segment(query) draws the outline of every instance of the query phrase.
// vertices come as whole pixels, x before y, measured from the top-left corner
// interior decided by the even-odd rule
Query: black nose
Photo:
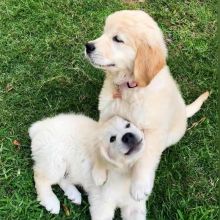
[[[95,50],[95,45],[92,43],[86,43],[85,45],[87,54],[88,54]]]
[[[136,144],[137,142],[135,135],[133,133],[129,133],[129,132],[125,134],[122,136],[122,142],[127,145],[130,146],[132,146]]]

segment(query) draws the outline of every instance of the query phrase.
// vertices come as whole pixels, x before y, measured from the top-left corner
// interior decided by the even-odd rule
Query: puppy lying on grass
[[[93,220],[108,220],[112,219],[116,208],[121,208],[121,212],[123,220],[142,220],[146,219],[146,209],[144,200],[140,202],[133,200],[129,193],[131,178],[131,170],[135,162],[142,156],[144,143],[143,134],[137,127],[122,118],[115,116],[103,123],[99,123],[83,115],[69,114],[61,114],[52,118],[47,118],[32,125],[29,130],[29,134],[31,138],[31,142],[32,157],[34,161],[34,176],[38,199],[45,208],[52,213],[58,214],[60,210],[60,202],[52,190],[51,186],[55,184],[59,185],[66,195],[73,203],[81,204],[81,194],[74,185],[81,185],[88,194],[89,199],[91,216]],[[92,166],[97,159],[108,167],[108,178],[106,182],[103,186],[97,186],[93,180],[96,173],[95,167]]]

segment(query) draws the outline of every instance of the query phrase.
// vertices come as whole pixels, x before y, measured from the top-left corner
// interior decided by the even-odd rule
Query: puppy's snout
[[[127,145],[130,146],[132,146],[136,144],[137,142],[137,140],[134,134],[129,132],[125,134],[122,136],[122,142]]]
[[[95,50],[95,45],[92,43],[86,43],[85,45],[87,54],[89,54]]]

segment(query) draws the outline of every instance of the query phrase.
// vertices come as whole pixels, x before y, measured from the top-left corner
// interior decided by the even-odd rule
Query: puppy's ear
[[[102,145],[101,145],[99,140],[96,140],[95,147],[93,148],[93,152],[90,156],[90,157],[92,161],[92,177],[94,181],[95,185],[100,186],[104,184],[106,182],[107,178],[107,164],[101,153],[101,149]]]
[[[104,184],[107,180],[107,168],[104,163],[101,163],[103,162],[98,160],[94,162],[92,169],[92,176],[95,183],[95,185],[100,186]]]
[[[118,167],[118,164],[111,158],[110,153],[108,150],[108,146],[106,146],[102,144],[101,147],[99,144],[98,149],[98,150],[96,153],[96,157],[94,158],[93,159],[92,176],[94,181],[97,186],[101,186],[102,185],[107,181],[108,175],[108,168],[112,166],[109,165],[113,165]]]
[[[135,80],[139,86],[143,87],[148,85],[155,75],[165,66],[166,62],[165,57],[159,47],[152,47],[146,43],[145,42],[141,42],[138,47],[136,56],[134,64],[134,76]]]

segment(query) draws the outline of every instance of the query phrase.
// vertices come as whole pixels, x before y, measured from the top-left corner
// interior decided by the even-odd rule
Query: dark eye
[[[111,143],[115,141],[116,140],[116,136],[112,136],[111,135],[110,140]]]
[[[129,128],[130,127],[130,123],[129,122],[126,126],[126,128]]]
[[[118,43],[124,43],[124,41],[120,39],[116,34],[112,39],[114,39],[112,40]]]

